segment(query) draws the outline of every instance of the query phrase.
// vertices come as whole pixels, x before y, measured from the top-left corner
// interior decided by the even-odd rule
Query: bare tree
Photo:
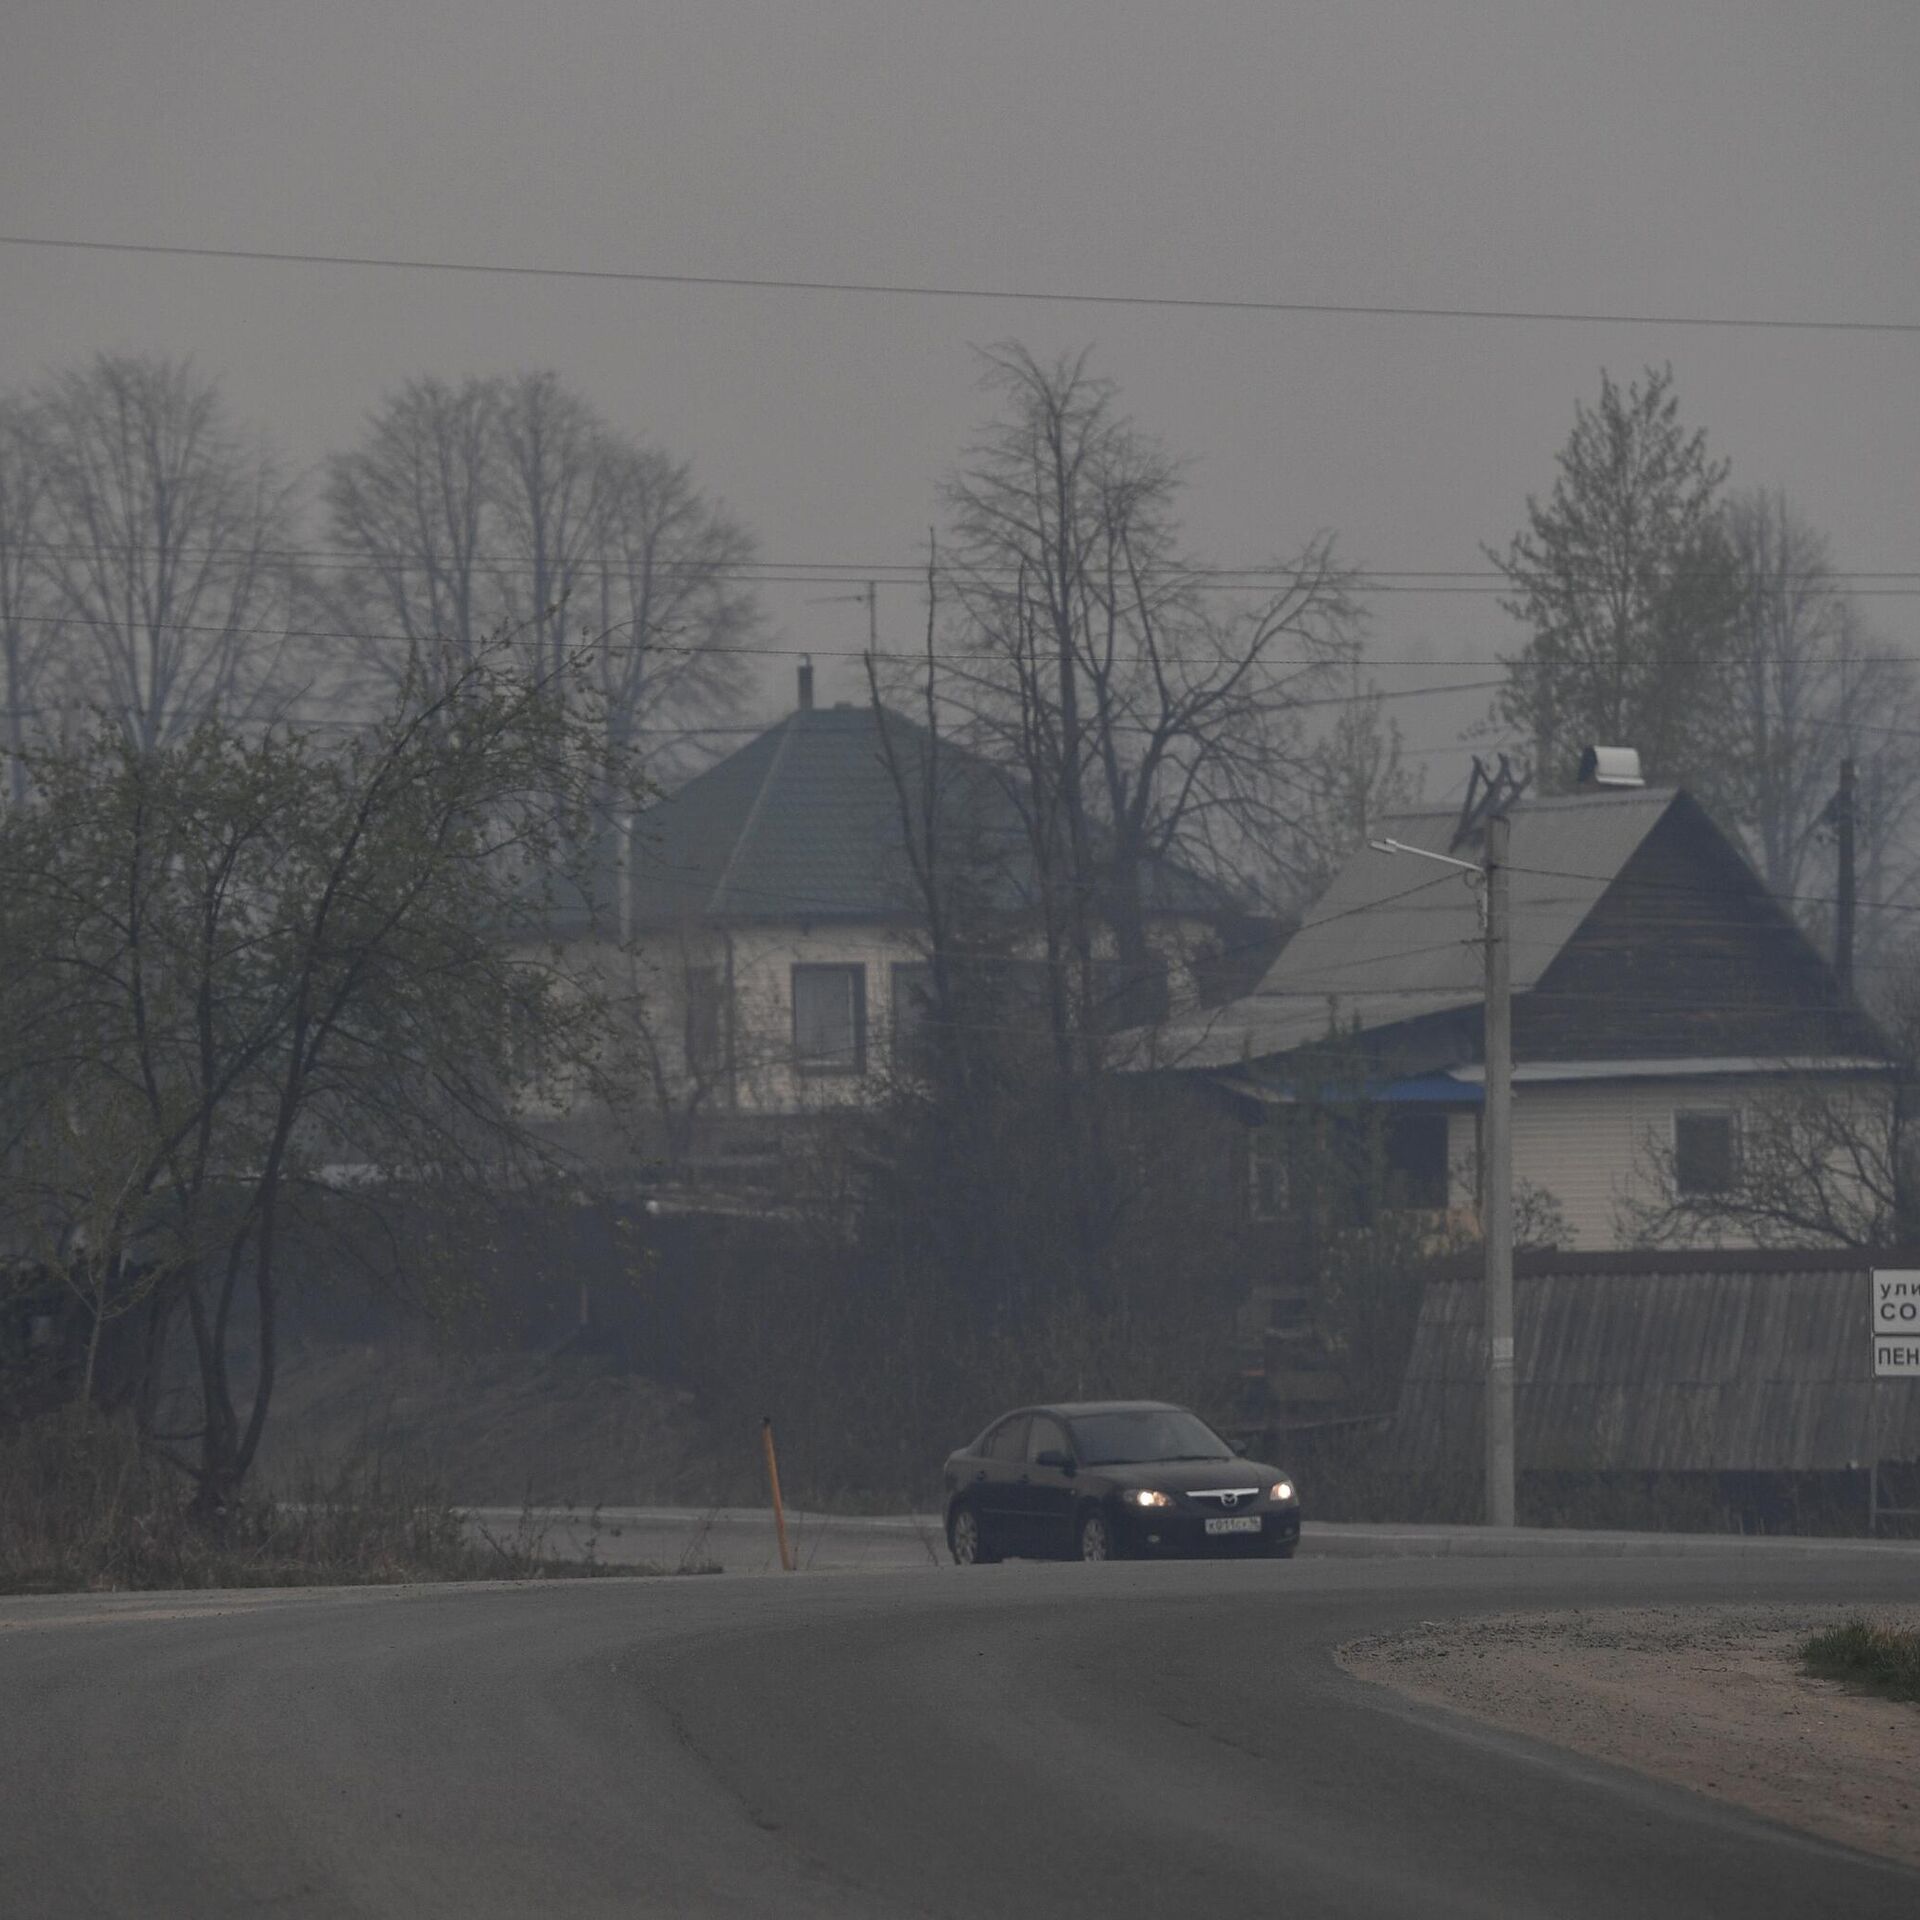
[[[1915,698],[1912,669],[1904,666],[1897,678],[1903,697],[1878,709],[1875,720],[1862,723],[1862,751],[1858,754],[1856,882],[1860,916],[1856,947],[1861,967],[1884,976],[1898,977],[1903,966],[1897,951],[1908,928],[1920,883],[1920,846],[1916,846],[1916,814],[1920,812],[1920,758],[1911,749],[1920,732],[1920,698]],[[1884,995],[1868,993],[1868,1002],[1883,1011]],[[1890,721],[1879,716],[1891,713],[1900,716]]]
[[[1656,1195],[1628,1209],[1629,1232],[1638,1244],[1711,1244],[1729,1237],[1755,1245],[1789,1247],[1906,1245],[1920,1237],[1920,1139],[1914,1128],[1920,1097],[1920,947],[1910,939],[1891,975],[1880,1027],[1889,1055],[1884,1072],[1842,1080],[1786,1070],[1739,1111],[1729,1161],[1712,1181],[1681,1178],[1680,1153],[1670,1137],[1649,1137],[1642,1151]]]
[[[1908,1243],[1919,1229],[1912,1136],[1914,1085],[1911,1064],[1878,1083],[1855,1085],[1791,1077],[1741,1112],[1734,1165],[1725,1184],[1712,1191],[1681,1190],[1676,1150],[1665,1139],[1649,1139],[1644,1153],[1654,1182],[1667,1198],[1633,1205],[1628,1214],[1631,1238],[1644,1245],[1713,1244],[1727,1236],[1755,1245],[1875,1247]]]
[[[610,451],[603,425],[587,403],[567,391],[552,372],[534,372],[497,384],[492,418],[498,448],[489,466],[496,501],[489,541],[494,547],[501,606],[536,671],[549,672],[566,656],[570,605],[598,556],[609,519]]]
[[[756,1063],[745,1057],[736,1009],[727,994],[724,943],[689,922],[610,940],[599,966],[612,1015],[605,1053],[597,1068],[599,1103],[594,1119],[625,1160],[664,1170],[671,1178],[692,1180],[705,1117]]]
[[[7,757],[7,798],[17,807],[28,792],[24,751],[40,717],[39,708],[59,630],[54,622],[45,578],[46,476],[43,435],[36,407],[25,398],[0,397],[0,670],[4,670],[5,750]]]
[[[1271,854],[1276,866],[1268,891],[1286,891],[1303,907],[1323,892],[1344,860],[1367,840],[1382,819],[1418,805],[1424,784],[1417,769],[1407,766],[1402,729],[1386,710],[1384,697],[1376,682],[1363,682],[1357,661],[1349,670],[1347,692],[1331,704],[1332,721],[1313,739],[1303,766],[1300,799],[1289,836],[1272,842]]]
[[[638,750],[647,727],[667,723],[685,724],[735,713],[745,692],[746,656],[738,650],[757,632],[761,615],[746,569],[756,553],[753,536],[726,508],[700,491],[689,465],[647,445],[605,438],[601,449],[603,518],[582,586],[587,598],[576,623],[590,629],[595,681],[616,755]]]
[[[1121,413],[1114,384],[1089,372],[1087,353],[1043,363],[1013,344],[986,355],[986,383],[1002,405],[946,488],[953,530],[949,586],[961,610],[948,685],[1003,757],[1022,769],[1037,864],[1059,877],[1064,940],[1084,983],[1096,926],[1110,934],[1133,1013],[1153,1011],[1145,922],[1151,863],[1170,858],[1216,876],[1245,871],[1247,848],[1292,819],[1303,779],[1302,706],[1355,651],[1352,587],[1324,534],[1266,572],[1267,585],[1228,595],[1184,549],[1177,520],[1181,465]]]
[[[1911,665],[1871,650],[1853,602],[1831,568],[1826,540],[1778,493],[1756,490],[1728,500],[1725,515],[1742,591],[1732,736],[1726,779],[1731,816],[1743,827],[1770,888],[1787,898],[1824,889],[1831,881],[1831,836],[1826,832],[1842,758],[1854,758],[1860,776],[1863,863],[1883,885],[1920,795],[1920,765],[1897,731],[1920,715]]]
[[[44,395],[37,446],[44,464],[45,570],[61,624],[60,665],[73,698],[113,712],[131,744],[149,752],[178,738],[210,713],[240,714],[273,689],[286,653],[293,577],[291,495],[270,457],[228,428],[218,390],[183,361],[105,355],[56,379]]]
[[[498,484],[500,395],[496,383],[471,377],[455,385],[430,377],[409,381],[373,412],[360,447],[329,459],[324,492],[330,538],[354,563],[329,584],[328,599],[348,630],[361,633],[360,655],[388,686],[402,684],[421,662],[437,659],[442,678],[457,677],[503,620],[487,547]]]
[[[332,593],[344,626],[367,634],[363,651],[378,675],[393,681],[417,660],[439,658],[443,675],[459,671],[491,633],[510,630],[531,671],[551,675],[558,660],[590,656],[589,681],[614,754],[633,751],[655,721],[684,723],[733,708],[743,687],[739,646],[759,617],[745,570],[754,553],[750,534],[698,489],[686,464],[621,436],[550,371],[507,378],[409,381],[373,415],[361,446],[331,459],[326,490],[331,540],[348,562]]]

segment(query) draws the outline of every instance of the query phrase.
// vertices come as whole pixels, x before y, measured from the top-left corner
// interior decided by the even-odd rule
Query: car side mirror
[[[1035,1456],[1034,1465],[1058,1470],[1069,1475],[1074,1474],[1077,1470],[1076,1461],[1071,1454],[1062,1450],[1049,1448],[1041,1451]]]

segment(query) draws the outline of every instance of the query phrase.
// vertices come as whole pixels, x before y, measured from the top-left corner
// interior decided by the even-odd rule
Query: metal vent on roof
[[[1583,749],[1578,770],[1578,785],[1584,788],[1615,789],[1639,789],[1646,785],[1638,752],[1631,748],[1590,745]]]

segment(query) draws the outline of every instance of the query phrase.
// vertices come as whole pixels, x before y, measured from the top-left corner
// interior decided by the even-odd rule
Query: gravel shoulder
[[[1799,1651],[1808,1635],[1859,1612],[1908,1628],[1920,1628],[1920,1603],[1865,1608],[1746,1605],[1647,1607],[1497,1615],[1435,1622],[1348,1643],[1338,1651],[1342,1666],[1362,1680],[1723,1800],[1832,1841],[1920,1867],[1920,1707],[1861,1694],[1800,1672]]]

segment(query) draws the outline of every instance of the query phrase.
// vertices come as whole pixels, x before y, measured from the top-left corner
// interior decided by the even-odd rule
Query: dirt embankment
[[[1920,1706],[1863,1695],[1801,1673],[1799,1652],[1808,1636],[1860,1610],[1771,1606],[1620,1608],[1441,1621],[1347,1644],[1339,1655],[1348,1672],[1416,1698],[1698,1791],[1834,1841],[1920,1866]],[[1920,1604],[1867,1609],[1869,1617],[1920,1629]]]

